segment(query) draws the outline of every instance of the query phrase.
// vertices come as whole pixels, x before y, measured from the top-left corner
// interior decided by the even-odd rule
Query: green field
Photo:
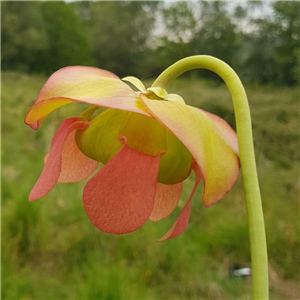
[[[24,125],[24,117],[47,78],[3,71],[2,76],[2,299],[223,299],[250,299],[251,287],[251,277],[230,279],[227,270],[232,263],[250,267],[250,257],[245,208],[241,176],[229,194],[221,201],[207,210],[202,207],[200,186],[193,203],[191,221],[185,233],[178,238],[160,243],[156,242],[168,229],[179,213],[179,208],[167,219],[157,223],[149,222],[135,233],[122,236],[115,236],[104,234],[92,226],[83,208],[81,196],[84,184],[59,184],[43,199],[29,203],[28,196],[43,167],[43,157],[48,152],[53,135],[61,121],[67,116],[78,115],[84,105],[77,104],[66,106],[55,112],[48,118],[37,132]],[[255,145],[266,225],[268,243],[271,299],[300,299],[298,284],[299,278],[299,91],[295,88],[246,86],[252,113]],[[180,79],[176,81],[168,91],[181,94],[188,104],[206,109],[221,116],[234,126],[234,118],[230,96],[225,86],[199,80]],[[192,179],[187,179],[180,207],[184,205],[193,184]]]

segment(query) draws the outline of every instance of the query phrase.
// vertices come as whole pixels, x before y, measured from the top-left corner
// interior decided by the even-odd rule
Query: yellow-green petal
[[[52,111],[62,106],[72,102],[80,102],[87,103],[99,106],[115,108],[140,113],[145,115],[149,115],[147,111],[142,104],[136,93],[125,83],[120,80],[117,76],[110,72],[93,67],[74,66],[61,69],[53,74],[48,80],[40,92],[34,106],[29,111],[25,119],[26,124],[34,124],[47,116]]]
[[[114,157],[121,149],[124,146],[119,137],[120,130],[126,121],[130,113],[125,111],[112,109],[108,109],[103,112],[90,121],[90,126],[84,131],[76,131],[76,141],[77,145],[82,152],[87,156],[104,164]]]
[[[166,135],[167,131],[156,119],[152,118],[142,115],[134,113],[130,113],[126,121],[122,127],[119,132],[120,136],[124,136],[127,140],[127,144],[129,147],[145,154],[154,156],[161,155],[168,150]]]
[[[204,188],[203,199],[204,205],[207,207],[213,204],[225,195],[229,191],[236,180],[239,172],[239,159],[237,155],[220,134],[217,128],[207,115],[203,112],[190,106],[175,102],[165,101],[150,100],[146,97],[141,95],[143,102],[156,119],[166,126],[190,151],[200,168],[204,178],[205,190]]]
[[[168,94],[167,98],[165,99],[169,101],[178,102],[184,104],[185,104],[185,103],[184,99],[180,96],[176,94]]]
[[[160,171],[158,177],[158,182],[166,184],[175,184],[184,180],[188,177],[191,171],[192,156],[189,150],[185,147],[181,141],[168,130],[167,131],[166,137],[167,139],[167,145],[168,151],[161,156],[160,163]]]
[[[147,155],[155,156],[160,155],[160,167],[158,177],[158,182],[165,184],[175,184],[181,182],[189,176],[192,160],[192,156],[188,149],[168,130],[155,119],[138,114],[119,110],[107,109],[91,120],[88,128],[84,131],[78,131],[76,135],[76,141],[79,148],[86,156],[105,164],[115,156],[121,149],[125,140],[128,147],[138,151]]]

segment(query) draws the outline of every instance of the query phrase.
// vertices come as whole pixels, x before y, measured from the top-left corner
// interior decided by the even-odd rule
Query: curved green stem
[[[170,83],[184,72],[194,69],[207,69],[213,71],[223,79],[227,86],[231,94],[233,102],[235,114],[240,156],[241,167],[244,185],[246,205],[248,218],[250,246],[251,250],[252,284],[252,298],[256,300],[268,299],[268,270],[267,251],[264,222],[260,192],[257,174],[254,152],[252,133],[250,112],[247,97],[243,86],[239,78],[232,68],[222,61],[210,56],[201,55],[188,57],[177,62],[168,68],[157,78],[151,87],[158,87],[167,88]]]

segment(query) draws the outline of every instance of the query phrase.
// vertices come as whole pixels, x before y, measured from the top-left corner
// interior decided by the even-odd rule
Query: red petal
[[[32,190],[30,194],[29,199],[31,201],[44,197],[53,187],[57,182],[61,172],[62,158],[62,154],[63,148],[65,141],[70,133],[77,129],[83,130],[88,127],[88,123],[86,122],[79,121],[79,118],[68,118],[61,124],[52,141],[51,150],[48,157],[46,159],[46,163],[42,172],[38,180]]]
[[[178,236],[184,232],[189,222],[191,205],[194,194],[199,184],[202,177],[202,175],[199,167],[195,162],[193,165],[193,169],[196,175],[196,177],[194,187],[188,201],[175,222],[169,230],[163,237],[159,239],[159,241],[163,241],[167,239],[174,238]]]
[[[91,175],[97,166],[98,162],[89,158],[82,153],[77,146],[75,141],[75,137],[76,131],[73,131],[66,139],[64,143],[62,154],[62,159],[61,172],[59,177],[58,182],[64,183],[77,182],[82,180],[86,178]]]
[[[181,183],[169,185],[165,184],[158,183],[157,182],[154,208],[149,219],[155,222],[160,220],[166,217],[171,214],[176,207],[180,199],[181,193],[182,195],[183,186],[183,182],[179,182]]]
[[[144,224],[149,218],[153,209],[157,179],[159,168],[159,156],[149,156],[132,149],[125,145],[116,157],[109,161],[86,185],[83,194],[83,203],[87,214],[94,225],[102,231],[111,234],[122,234],[131,232],[136,230]]]

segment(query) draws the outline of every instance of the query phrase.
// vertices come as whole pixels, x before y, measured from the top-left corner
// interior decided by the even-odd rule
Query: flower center
[[[125,138],[127,145],[131,148],[148,155],[155,156],[160,155],[160,167],[158,177],[159,182],[167,184],[174,184],[182,181],[190,175],[192,156],[185,146],[169,131],[164,127],[155,119],[135,113],[113,109],[107,109],[90,121],[90,126],[84,131],[76,131],[76,141],[79,148],[85,155],[104,164],[117,155],[123,146],[122,138]]]
[[[119,132],[120,136],[124,136],[127,140],[127,145],[131,148],[144,153],[148,155],[155,156],[163,154],[167,151],[166,130],[158,121],[152,118],[142,115],[134,113],[130,113],[125,123]]]

